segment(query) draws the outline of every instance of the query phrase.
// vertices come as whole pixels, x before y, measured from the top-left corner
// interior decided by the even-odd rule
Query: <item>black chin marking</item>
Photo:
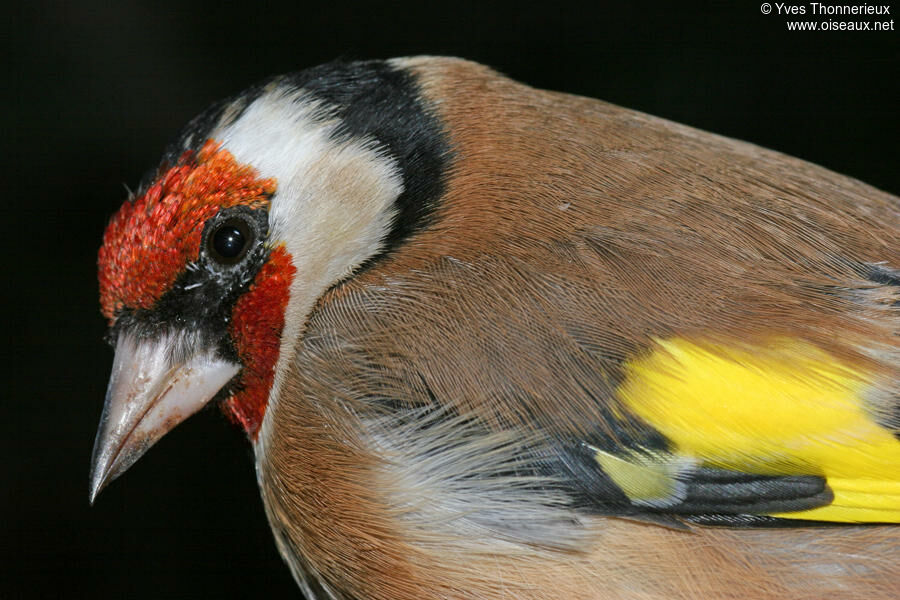
[[[233,308],[236,301],[247,289],[269,256],[270,250],[265,244],[268,231],[268,212],[265,208],[251,209],[242,205],[221,210],[205,224],[198,261],[188,264],[168,291],[149,309],[124,309],[116,315],[116,321],[107,338],[114,344],[120,331],[126,330],[140,339],[161,336],[173,330],[191,332],[191,347],[215,347],[220,357],[237,362],[238,358],[228,333]],[[208,237],[219,223],[240,217],[253,229],[254,242],[243,258],[235,264],[223,265],[209,256],[207,247]],[[176,347],[173,352],[180,352]]]

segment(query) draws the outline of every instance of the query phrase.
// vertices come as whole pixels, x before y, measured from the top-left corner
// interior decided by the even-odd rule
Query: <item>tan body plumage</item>
[[[226,115],[211,135],[238,158],[279,181],[270,216],[286,187],[304,199],[308,185],[328,214],[303,222],[351,223],[320,238],[309,256],[299,257],[300,242],[287,236],[286,247],[296,266],[272,389],[255,441],[258,481],[277,543],[300,585],[311,596],[384,600],[443,598],[686,598],[895,598],[900,596],[900,528],[896,524],[830,525],[792,521],[790,527],[730,528],[681,521],[682,513],[626,493],[635,504],[655,510],[623,514],[575,505],[547,456],[570,466],[569,441],[595,450],[593,439],[634,435],[639,452],[646,450],[622,390],[632,359],[652,353],[660,340],[686,340],[750,354],[786,338],[804,355],[815,347],[835,369],[864,377],[860,412],[889,437],[899,438],[900,302],[900,205],[897,198],[800,160],[597,101],[528,88],[471,62],[417,57],[392,62],[392,67],[413,74],[425,105],[446,132],[450,156],[439,201],[428,223],[380,255],[378,217],[395,183],[368,142],[322,158],[292,184],[241,149],[241,121],[255,114]],[[778,476],[824,474],[826,483],[837,485],[828,472],[747,461],[749,472]],[[664,483],[676,486],[698,468],[693,463]],[[275,238],[295,214],[271,218]],[[704,464],[734,469],[734,460],[704,458]],[[372,239],[358,248],[346,240]],[[735,452],[752,452],[735,441]]]

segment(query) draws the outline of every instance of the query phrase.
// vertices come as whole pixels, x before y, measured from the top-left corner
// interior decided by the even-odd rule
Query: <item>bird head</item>
[[[429,200],[437,196],[445,148],[438,126],[421,102],[409,73],[388,62],[329,65],[269,80],[215,106],[192,122],[168,151],[155,175],[111,217],[98,259],[101,311],[108,321],[115,357],[93,454],[90,487],[91,500],[166,433],[214,399],[220,401],[227,415],[255,442],[263,426],[268,405],[276,399],[280,376],[313,306],[323,293],[405,238],[427,219]]]

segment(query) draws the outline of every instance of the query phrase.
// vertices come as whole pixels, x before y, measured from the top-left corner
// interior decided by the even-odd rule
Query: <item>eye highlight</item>
[[[208,249],[210,257],[221,264],[232,265],[237,263],[245,256],[253,241],[254,231],[243,218],[231,218],[217,225],[208,238]]]

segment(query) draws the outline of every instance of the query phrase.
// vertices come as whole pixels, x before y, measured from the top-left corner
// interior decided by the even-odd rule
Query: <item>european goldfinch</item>
[[[329,64],[269,80],[213,107],[189,124],[155,173],[110,221],[99,255],[100,297],[116,354],[92,461],[91,499],[172,428],[211,401],[218,402],[254,445],[258,483],[278,548],[306,597],[339,599],[758,598],[898,598],[900,590],[900,199],[798,159],[594,100],[532,89],[474,63],[443,57]]]

